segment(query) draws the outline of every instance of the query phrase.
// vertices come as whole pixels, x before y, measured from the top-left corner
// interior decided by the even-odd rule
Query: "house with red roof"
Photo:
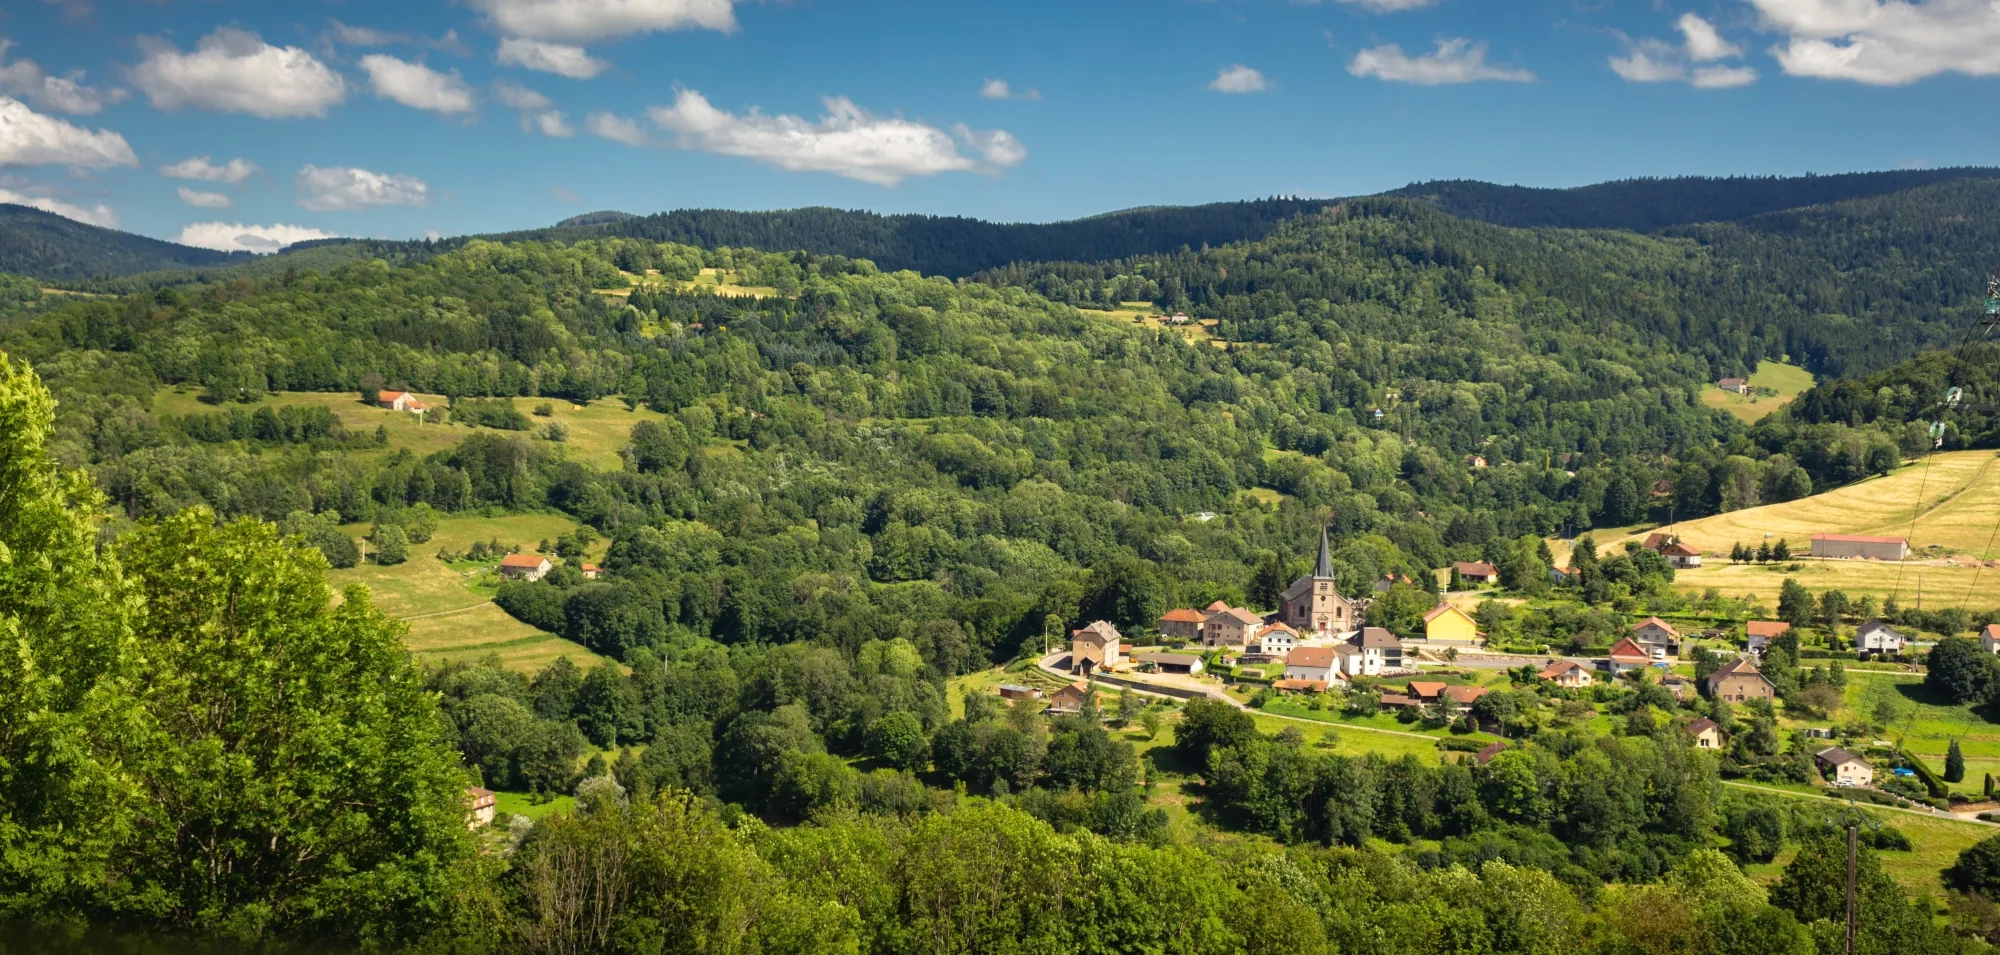
[[[1616,674],[1645,668],[1653,663],[1653,657],[1645,648],[1630,638],[1623,638],[1612,646],[1606,660],[1605,668],[1611,673]]]

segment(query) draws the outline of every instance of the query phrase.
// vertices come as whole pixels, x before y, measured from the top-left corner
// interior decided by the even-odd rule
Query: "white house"
[[[1906,636],[1880,620],[1870,620],[1859,627],[1855,637],[1855,648],[1862,653],[1876,652],[1883,653],[1901,653],[1909,642]]]
[[[1638,643],[1657,659],[1677,652],[1681,636],[1675,627],[1653,615],[1635,626],[1635,637]]]
[[[1703,553],[1677,541],[1664,547],[1660,552],[1668,561],[1671,566],[1677,569],[1699,568],[1702,564]]]
[[[1844,787],[1866,787],[1872,785],[1873,775],[1872,766],[1863,758],[1838,747],[1833,747],[1817,752],[1815,759],[1820,766],[1832,772],[1834,785]]]
[[[413,394],[401,391],[379,391],[377,402],[379,406],[385,409],[414,413],[423,413],[429,409]]]
[[[1982,647],[1987,653],[2000,653],[2000,624],[1989,624],[1981,630],[1980,638]]]
[[[1297,646],[1298,634],[1290,627],[1282,623],[1275,623],[1265,626],[1247,652],[1273,657],[1282,657],[1289,653]]]
[[[1291,680],[1320,681],[1333,682],[1336,664],[1334,648],[1325,647],[1297,647],[1286,655],[1284,679]]]
[[[510,554],[503,558],[498,569],[501,576],[512,579],[519,579],[532,582],[542,580],[554,567],[545,556],[530,554]]]

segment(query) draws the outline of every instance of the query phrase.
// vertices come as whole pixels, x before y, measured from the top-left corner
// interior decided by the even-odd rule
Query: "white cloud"
[[[36,112],[18,100],[0,95],[0,166],[62,165],[78,168],[106,168],[137,165],[136,156],[126,140],[118,133],[103,129],[91,131]]]
[[[0,94],[27,97],[43,108],[57,112],[78,115],[96,114],[106,105],[122,101],[128,95],[126,90],[114,88],[103,91],[83,84],[84,72],[78,69],[65,76],[48,75],[34,60],[23,59],[0,63]],[[14,44],[8,38],[0,38],[0,60],[4,60],[7,52]]]
[[[423,206],[429,203],[428,185],[416,177],[398,174],[383,174],[352,167],[320,167],[308,165],[301,169],[294,181],[301,207],[315,211],[355,210],[373,206]]]
[[[470,112],[476,107],[472,89],[454,71],[448,74],[438,72],[418,63],[411,63],[383,54],[371,54],[361,59],[360,65],[368,75],[375,94],[413,108],[449,115]]]
[[[1014,99],[1040,101],[1042,97],[1038,90],[1031,88],[1024,91],[1015,91],[1005,79],[988,78],[983,82],[979,94],[981,98],[991,100],[1007,100]]]
[[[569,189],[559,186],[551,188],[551,195],[556,199],[562,202],[572,204],[577,204],[582,202],[581,197]]]
[[[1722,38],[1712,24],[1693,13],[1684,13],[1675,24],[1685,38],[1685,45],[1691,59],[1697,62],[1708,62],[1740,56],[1742,52],[1740,48]]]
[[[1714,62],[1741,56],[1741,49],[1723,38],[1706,20],[1690,13],[1682,16],[1675,24],[1685,39],[1679,46],[1655,38],[1625,39],[1626,53],[1609,57],[1609,64],[1615,73],[1628,81],[1646,83],[1686,81],[1698,89],[1717,89],[1738,87],[1755,83],[1759,75],[1755,69],[1748,66],[1727,66]]]
[[[583,47],[515,38],[501,40],[496,57],[498,63],[578,79],[586,79],[595,77],[609,68],[610,62],[591,56]]]
[[[1978,77],[2000,74],[2000,6],[1980,0],[1932,0],[1922,3],[1899,0],[1748,0],[1762,15],[1764,26],[1787,36],[1770,51],[1787,74],[1881,85],[1900,85],[1949,71]]]
[[[337,238],[337,234],[301,226],[280,224],[262,225],[216,222],[203,222],[188,224],[175,239],[179,244],[228,252],[242,251],[263,254],[274,253],[293,243],[318,239]]]
[[[239,184],[263,171],[257,165],[241,158],[232,158],[225,165],[216,166],[208,155],[202,155],[160,168],[160,174],[167,177],[197,181]]]
[[[1257,70],[1241,64],[1232,64],[1221,69],[1216,77],[1209,85],[1209,89],[1220,92],[1238,94],[1261,92],[1269,88],[1266,78]]]
[[[223,193],[199,191],[186,186],[178,187],[178,196],[184,203],[199,208],[230,208],[233,204],[231,198]]]
[[[1755,69],[1747,66],[1727,66],[1716,65],[1700,67],[1694,70],[1690,81],[1695,87],[1705,89],[1717,89],[1741,87],[1755,83],[1759,75]]]
[[[649,137],[636,121],[605,112],[593,112],[586,117],[586,129],[592,134],[605,139],[631,146],[642,146],[648,143]]]
[[[907,119],[875,117],[843,96],[823,99],[827,114],[815,122],[793,115],[766,115],[754,109],[740,116],[716,108],[697,91],[681,90],[672,106],[654,107],[648,114],[659,127],[676,135],[679,147],[757,160],[786,170],[825,172],[890,187],[909,177],[960,171],[994,173],[1025,161],[1026,149],[1006,131],[976,132],[960,125],[956,137],[980,155],[977,159],[961,154],[952,133]]]
[[[329,22],[329,34],[334,41],[347,46],[376,47],[387,46],[407,42],[408,38],[405,34],[365,27],[351,26],[330,18]]]
[[[130,80],[146,93],[154,107],[165,110],[192,108],[239,112],[266,118],[324,116],[329,108],[345,100],[346,86],[341,76],[302,48],[270,46],[255,33],[224,27],[203,38],[195,52],[184,53],[164,41],[141,38],[147,57],[127,73]]]
[[[733,13],[734,0],[467,0],[471,6],[483,12],[499,32],[510,36],[570,43],[583,43],[639,33],[687,28],[703,28],[731,33],[737,26]]]
[[[1433,5],[1438,0],[1336,0],[1340,3],[1360,7],[1376,13],[1391,13],[1419,9]],[[1317,0],[1296,0],[1294,2],[1317,3]]]
[[[537,113],[522,115],[523,127],[530,127],[543,135],[556,138],[567,138],[574,135],[574,130],[569,124],[566,114],[560,111],[550,110]]]
[[[1360,51],[1349,65],[1348,72],[1357,77],[1373,76],[1384,80],[1422,85],[1447,85],[1484,81],[1535,82],[1536,74],[1524,69],[1494,66],[1486,62],[1487,45],[1462,38],[1440,37],[1435,52],[1414,57],[1405,54],[1398,44],[1387,44]]]
[[[0,203],[21,205],[34,208],[83,223],[108,228],[116,227],[119,221],[116,212],[107,205],[100,203],[93,207],[87,208],[45,197],[29,196],[0,187]]]

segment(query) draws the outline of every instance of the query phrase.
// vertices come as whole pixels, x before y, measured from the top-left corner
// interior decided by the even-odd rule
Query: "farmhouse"
[[[1750,390],[1749,382],[1745,379],[1736,377],[1726,377],[1718,380],[1717,387],[1721,390],[1738,394],[1747,394]]]
[[[1498,569],[1493,565],[1482,562],[1456,562],[1451,566],[1463,582],[1475,585],[1495,583],[1498,579]]]
[[[1811,556],[1818,558],[1862,558],[1880,560],[1902,560],[1908,558],[1909,546],[1906,538],[1827,534],[1813,534],[1811,540]]]
[[[1864,655],[1871,652],[1882,653],[1901,653],[1908,642],[1907,637],[1881,620],[1877,619],[1865,622],[1856,630],[1855,643],[1856,650]]]
[[[1292,628],[1282,623],[1271,623],[1263,628],[1248,652],[1272,658],[1282,657],[1297,646],[1298,634]]]
[[[1655,615],[1639,623],[1635,628],[1635,639],[1650,653],[1656,657],[1677,653],[1681,636],[1676,629]]]
[[[1989,624],[1981,630],[1980,640],[1982,647],[1987,653],[2000,653],[2000,624]]]
[[[1162,653],[1142,653],[1134,656],[1132,661],[1141,667],[1153,671],[1165,673],[1194,675],[1203,672],[1203,662],[1200,657],[1188,654]]]
[[[1202,643],[1208,647],[1246,645],[1264,623],[1261,617],[1247,610],[1239,608],[1228,608],[1212,614],[1204,621],[1202,629]]]
[[[1746,658],[1739,658],[1726,664],[1708,677],[1709,696],[1713,699],[1739,703],[1755,699],[1772,700],[1775,696],[1775,686]]]
[[[428,410],[427,406],[411,393],[400,391],[379,391],[377,397],[378,406],[385,409],[421,414]]]
[[[468,805],[468,828],[475,829],[495,822],[497,801],[495,792],[479,787],[465,787],[465,793]]]
[[[1720,748],[1722,740],[1720,728],[1712,719],[1700,718],[1689,724],[1684,730],[1698,748],[1713,750]]]
[[[1778,621],[1751,621],[1746,624],[1747,649],[1754,652],[1762,652],[1771,642],[1787,633],[1792,628],[1790,623]]]
[[[1582,688],[1590,686],[1594,683],[1594,677],[1590,671],[1578,663],[1568,660],[1560,660],[1549,665],[1538,674],[1541,679],[1547,680],[1565,688]]]
[[[1647,650],[1630,638],[1624,638],[1612,646],[1606,660],[1605,668],[1614,674],[1645,668],[1652,663],[1652,657]]]
[[[1184,608],[1178,608],[1169,611],[1159,619],[1159,627],[1162,637],[1169,639],[1195,640],[1200,638],[1205,616],[1200,611]]]
[[[1831,780],[1836,787],[1866,787],[1872,785],[1873,775],[1872,766],[1863,758],[1838,747],[1831,747],[1815,753],[1815,760],[1822,770],[1831,774]]]
[[[1660,550],[1662,554],[1666,558],[1671,566],[1677,569],[1699,568],[1702,564],[1703,553],[1677,541]]]
[[[1425,640],[1432,642],[1471,645],[1476,645],[1481,641],[1475,620],[1460,609],[1448,603],[1439,606],[1425,616]]]
[[[1335,679],[1335,652],[1333,648],[1321,647],[1300,647],[1291,651],[1286,658],[1283,678],[1288,680],[1331,681]]]
[[[1311,575],[1298,578],[1280,596],[1279,619],[1299,631],[1329,634],[1346,631],[1355,620],[1355,609],[1353,603],[1339,594],[1334,576],[1328,531],[1323,527],[1315,569]]]
[[[1060,688],[1051,695],[1047,712],[1054,714],[1071,714],[1080,712],[1092,689],[1088,680],[1080,680]]]
[[[998,687],[998,693],[1001,698],[1009,700],[1030,699],[1038,699],[1043,695],[1039,689],[1027,686],[1015,684],[1004,684]]]
[[[601,575],[601,567],[595,563],[585,562],[580,564],[579,569],[582,576],[585,580],[596,580]]]
[[[552,568],[551,562],[541,555],[511,554],[503,558],[498,569],[502,577],[533,582],[541,580]]]
[[[1660,552],[1677,541],[1678,538],[1670,534],[1662,532],[1652,532],[1640,544],[1642,549]]]
[[[1111,623],[1101,620],[1072,632],[1071,672],[1077,674],[1085,674],[1090,671],[1116,667],[1121,661],[1121,635]]]

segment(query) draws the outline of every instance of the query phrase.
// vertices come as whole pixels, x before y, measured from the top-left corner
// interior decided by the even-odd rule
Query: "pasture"
[[[494,579],[489,564],[447,564],[434,557],[441,548],[462,553],[475,541],[496,540],[531,553],[541,539],[552,539],[575,528],[574,521],[559,515],[528,514],[497,517],[449,517],[441,520],[437,534],[428,543],[412,545],[410,560],[397,566],[367,564],[329,571],[329,584],[338,590],[357,583],[368,588],[377,608],[408,623],[407,646],[423,660],[464,659],[497,654],[510,669],[532,673],[565,655],[580,667],[594,666],[602,659],[579,645],[520,623],[490,602]],[[368,534],[367,524],[350,524],[342,530],[358,540]]]
[[[1960,606],[1974,612],[2000,608],[2000,569],[1920,563],[1900,564],[1861,560],[1804,560],[1781,564],[1733,563],[1713,555],[1703,567],[1676,571],[1675,587],[1686,594],[1701,594],[1712,588],[1727,598],[1751,598],[1775,609],[1784,579],[1792,577],[1816,594],[1839,588],[1851,598],[1871,596],[1879,603],[1892,595],[1904,606],[1938,609]]]
[[[379,458],[405,448],[420,457],[450,448],[476,431],[517,435],[550,445],[566,457],[600,470],[614,471],[623,468],[619,452],[628,442],[632,426],[643,420],[661,420],[664,416],[647,409],[628,410],[621,399],[607,398],[581,406],[559,398],[514,398],[514,405],[530,418],[535,432],[496,431],[463,424],[438,423],[441,416],[424,417],[380,408],[361,402],[357,393],[277,393],[251,404],[210,405],[191,392],[164,389],[154,397],[154,413],[180,416],[214,413],[234,408],[250,411],[260,407],[315,406],[328,408],[348,431],[372,435],[379,426],[387,430],[388,446],[360,448],[345,452],[364,459]],[[561,423],[569,430],[566,442],[549,443],[537,436],[541,427],[551,421]],[[437,409],[449,404],[442,395],[419,395],[420,400]],[[552,413],[545,417],[529,413],[546,402]]]
[[[1950,740],[1957,738],[1966,759],[1966,780],[1949,786],[1953,791],[1974,795],[1981,794],[1984,774],[2000,775],[2000,726],[1989,722],[1971,707],[1935,700],[1925,691],[1920,676],[1849,670],[1845,700],[1851,719],[1872,720],[1878,708],[1886,707],[1896,714],[1883,734],[1885,739],[1902,741],[1909,750],[1941,775]]]
[[[1713,384],[1703,387],[1699,398],[1705,406],[1725,411],[1747,423],[1754,423],[1779,409],[1815,384],[1814,376],[1803,368],[1778,362],[1763,361],[1749,379],[1753,394],[1745,395],[1725,391]],[[1774,391],[1776,395],[1760,395],[1759,388]]]
[[[1109,310],[1078,308],[1083,315],[1125,325],[1136,325],[1152,330],[1178,334],[1190,342],[1198,343],[1206,341],[1217,347],[1226,347],[1226,343],[1213,335],[1214,320],[1204,320],[1181,326],[1166,325],[1167,316],[1160,314],[1152,302],[1121,302],[1118,308]]]

